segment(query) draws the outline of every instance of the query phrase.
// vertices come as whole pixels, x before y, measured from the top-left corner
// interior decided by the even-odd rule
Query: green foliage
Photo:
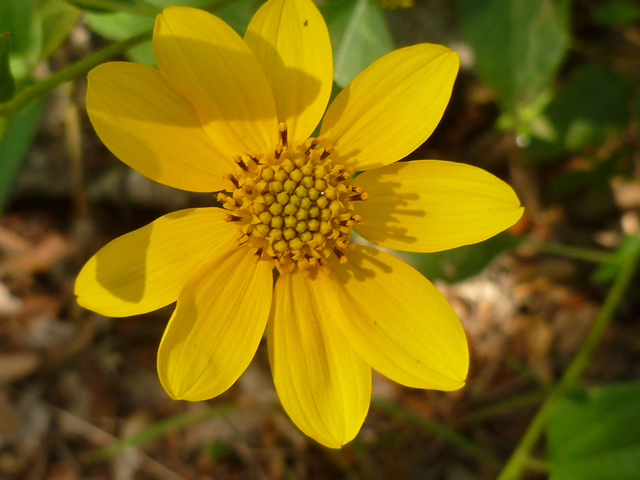
[[[621,383],[581,391],[564,398],[553,408],[548,423],[548,455],[552,480],[628,480],[637,479],[640,471],[640,383]]]
[[[463,34],[475,53],[476,70],[481,79],[493,88],[503,110],[517,116],[519,109],[533,103],[550,86],[559,65],[565,56],[569,40],[568,20],[569,0],[458,0]]]
[[[94,11],[86,14],[86,22],[92,30],[108,40],[119,41],[153,29],[155,22],[155,15],[138,14],[127,11],[103,12]],[[263,2],[262,0],[239,0],[225,6],[228,2],[224,0],[149,0],[149,4],[156,8],[158,13],[163,8],[174,5],[197,7],[211,11],[224,20],[242,36],[252,16]],[[156,66],[151,43],[146,43],[130,49],[127,55],[132,61],[152,66]]]
[[[46,59],[55,51],[66,38],[80,16],[80,10],[71,5],[63,0],[46,0],[39,3],[38,13],[42,24],[42,43],[40,55],[40,59]]]
[[[4,136],[0,142],[0,212],[3,210],[9,190],[19,167],[32,141],[38,126],[44,102],[42,99],[33,103],[28,106],[14,117],[9,124]]]
[[[600,265],[591,276],[591,280],[597,283],[609,283],[616,278],[622,266],[628,263],[632,260],[634,253],[638,248],[638,242],[640,242],[638,236],[630,236],[624,238],[617,247],[614,253],[616,261],[611,263],[605,263]]]
[[[320,5],[320,9],[327,23],[331,39],[334,57],[334,80],[337,85],[343,88],[364,69],[379,58],[395,48],[380,7],[370,0],[329,0]]]
[[[578,69],[547,106],[543,113],[551,129],[550,134],[545,138],[534,138],[524,153],[525,160],[539,162],[553,159],[558,155],[568,151],[575,151],[604,140],[619,133],[628,125],[629,117],[628,101],[630,93],[629,83],[608,67],[592,63],[587,63]]]
[[[499,254],[516,247],[520,240],[505,231],[483,242],[435,253],[402,253],[402,257],[428,278],[432,280],[437,279],[450,283],[456,283],[478,274]]]
[[[33,0],[3,0],[0,4],[0,32],[8,31],[11,35],[11,54],[10,58],[11,70],[16,80],[24,79],[40,57],[42,32],[42,25],[37,15],[35,4]]]
[[[9,58],[11,45],[11,36],[9,32],[0,33],[0,103],[11,100],[15,94],[15,82],[12,75],[9,62]]]
[[[615,0],[600,6],[596,11],[594,18],[594,20],[602,25],[611,26],[627,26],[632,24],[636,21],[640,19],[640,6],[637,2],[629,0]]]
[[[80,11],[61,0],[44,0],[37,2],[33,0],[1,0],[0,5],[0,32],[8,31],[11,35],[11,53],[10,57],[11,71],[18,84],[25,79],[38,61],[49,57],[66,37],[78,18]]]

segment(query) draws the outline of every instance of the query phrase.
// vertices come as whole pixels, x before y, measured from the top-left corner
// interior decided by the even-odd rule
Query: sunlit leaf
[[[377,4],[370,0],[328,0],[320,5],[319,7],[327,23],[331,39],[334,57],[334,80],[336,84],[343,88],[363,70],[376,60],[395,48],[381,10]]]
[[[38,12],[42,23],[42,46],[40,54],[40,59],[46,59],[53,53],[69,34],[78,19],[81,11],[63,0],[46,0],[41,2],[38,8]]]
[[[551,480],[636,480],[640,471],[640,382],[614,384],[577,392],[563,399],[554,408],[548,421],[548,456]]]
[[[11,68],[14,78],[18,82],[26,77],[40,57],[42,32],[42,26],[35,7],[35,2],[31,0],[0,0],[0,32],[8,31],[11,35],[11,53],[10,60]]]
[[[550,159],[566,151],[574,151],[606,139],[621,132],[628,125],[629,115],[628,102],[631,89],[628,82],[606,66],[595,64],[584,64],[559,91],[543,112],[544,117],[548,120],[554,131],[554,136],[546,140],[534,138],[528,148],[524,152],[525,159],[537,162]]]
[[[493,88],[500,104],[505,111],[515,112],[519,106],[531,103],[549,86],[567,50],[569,39],[568,20],[569,0],[458,0],[463,33],[466,41],[471,45],[475,56],[476,70],[481,79]]]

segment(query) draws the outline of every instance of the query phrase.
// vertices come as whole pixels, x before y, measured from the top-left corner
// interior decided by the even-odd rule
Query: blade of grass
[[[149,443],[161,437],[169,430],[184,428],[195,423],[220,415],[230,410],[233,406],[224,404],[211,407],[205,410],[193,413],[193,412],[175,415],[152,425],[132,436],[117,441],[109,445],[96,449],[87,453],[81,457],[82,461],[88,463],[96,463],[108,460],[114,457],[124,449],[130,447],[138,447]]]

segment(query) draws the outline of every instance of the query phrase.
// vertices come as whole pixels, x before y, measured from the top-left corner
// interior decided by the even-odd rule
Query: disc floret
[[[347,254],[351,247],[351,226],[362,221],[358,215],[354,215],[352,202],[367,199],[366,192],[350,183],[351,172],[343,166],[332,164],[330,147],[322,146],[318,139],[311,138],[299,145],[288,145],[286,124],[279,125],[280,142],[273,151],[262,156],[244,155],[235,158],[241,173],[237,175],[228,175],[230,196],[222,193],[217,197],[230,212],[226,217],[227,221],[238,223],[242,233],[239,243],[255,249],[256,261],[272,261],[282,273],[291,271],[296,267],[304,270],[315,265],[322,266],[323,260],[334,254],[342,264],[347,261]]]

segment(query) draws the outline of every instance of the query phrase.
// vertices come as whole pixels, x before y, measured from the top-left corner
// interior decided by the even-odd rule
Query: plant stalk
[[[518,480],[529,463],[531,458],[531,454],[546,426],[550,413],[557,402],[574,388],[586,369],[609,324],[637,270],[640,257],[640,235],[636,235],[634,239],[634,248],[628,262],[622,265],[613,285],[607,295],[605,301],[596,318],[585,341],[559,382],[553,388],[534,417],[527,430],[497,480]]]

